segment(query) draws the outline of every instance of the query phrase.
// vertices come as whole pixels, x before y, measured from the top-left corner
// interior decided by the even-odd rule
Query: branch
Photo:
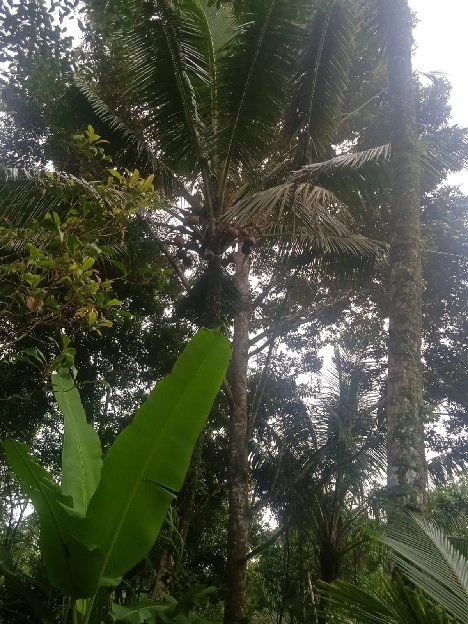
[[[348,297],[341,297],[330,304],[323,306],[315,311],[313,315],[309,314],[310,318],[306,318],[308,312],[303,308],[297,313],[282,321],[279,325],[278,330],[271,335],[267,335],[269,334],[268,330],[265,330],[250,340],[250,347],[254,346],[260,341],[265,339],[264,343],[249,353],[249,357],[253,357],[262,351],[276,339],[276,333],[283,329],[289,327],[288,331],[291,331],[297,328],[304,323],[316,320],[327,312],[333,309],[333,307],[340,303],[348,300]]]
[[[232,413],[234,409],[234,399],[231,387],[227,379],[227,377],[225,377],[223,381],[222,386],[223,389],[230,408],[231,412]]]
[[[312,455],[298,471],[293,476],[288,482],[288,490],[297,485],[300,480],[306,475],[317,460],[317,458],[324,454],[332,446],[332,442],[327,442],[325,445],[314,451]],[[264,496],[258,499],[256,503],[252,507],[252,513],[255,514],[264,506],[276,496],[281,489],[281,487],[276,485],[269,490]],[[275,478],[276,482],[279,474],[279,469]],[[320,481],[316,484],[320,487]]]
[[[261,304],[271,291],[277,277],[276,271],[274,271],[269,282],[265,287],[252,302],[252,310],[254,310]]]
[[[50,314],[45,316],[37,318],[22,334],[5,343],[0,343],[3,351],[8,349],[25,338],[31,335],[35,328],[41,325],[46,325],[53,316]]]
[[[287,531],[288,528],[286,524],[264,542],[255,548],[251,551],[245,556],[244,561],[247,561],[254,557],[258,554],[262,552],[275,543],[279,538],[283,534]]]
[[[146,226],[148,232],[153,240],[161,250],[164,255],[174,270],[181,282],[185,290],[188,292],[191,288],[190,284],[176,260],[172,256],[167,248],[154,231],[151,224],[145,217],[143,213],[140,210],[137,214],[137,218]]]

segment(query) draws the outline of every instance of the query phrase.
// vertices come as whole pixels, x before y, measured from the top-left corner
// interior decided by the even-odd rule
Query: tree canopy
[[[441,75],[419,75],[411,69],[412,19],[405,0],[387,5],[376,0],[76,0],[6,0],[0,9],[0,416],[1,437],[16,468],[20,457],[44,483],[49,492],[44,500],[33,489],[22,490],[1,456],[0,576],[0,622],[152,622],[221,622],[284,622],[405,621],[450,623],[466,600],[466,578],[457,574],[466,562],[466,496],[464,474],[467,452],[467,200],[461,190],[446,183],[448,174],[465,168],[468,158],[468,130],[450,122],[450,84]],[[146,538],[134,562],[114,575],[112,592],[101,586],[90,609],[52,573],[59,556],[46,546],[41,500],[71,509],[64,480],[59,498],[57,484],[70,439],[67,432],[62,456],[63,421],[47,380],[58,370],[80,394],[86,420],[98,434],[105,455],[157,381],[169,374],[179,354],[200,325],[217,329],[232,342],[233,357],[205,427],[195,446],[184,485],[168,509],[158,508],[161,531]],[[94,514],[95,542],[74,524],[60,557],[72,557],[85,545],[89,571],[101,555],[97,544],[115,535],[103,521],[109,501]],[[425,518],[392,519],[396,502],[425,513]],[[169,498],[175,492],[170,480],[147,476],[142,488],[162,487]],[[124,474],[110,482],[115,506],[123,505]],[[185,427],[170,439],[176,450],[187,440]],[[33,514],[27,497],[40,504]],[[32,448],[34,464],[22,445]]]

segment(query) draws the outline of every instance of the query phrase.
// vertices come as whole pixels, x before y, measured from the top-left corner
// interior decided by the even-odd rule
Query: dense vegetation
[[[0,9],[0,437],[1,441],[0,622],[94,623],[111,622],[273,622],[282,623],[387,622],[468,622],[467,512],[465,462],[467,457],[468,199],[446,179],[468,163],[468,130],[450,123],[450,85],[441,75],[419,76],[411,67],[412,19],[406,0],[21,0],[5,0]],[[228,338],[233,353],[225,377]]]

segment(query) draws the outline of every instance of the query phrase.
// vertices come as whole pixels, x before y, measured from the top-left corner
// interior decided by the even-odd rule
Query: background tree
[[[412,41],[410,10],[406,0],[383,4],[384,27],[386,36],[389,95],[392,114],[392,193],[389,310],[389,347],[387,401],[388,443],[388,487],[396,504],[421,509],[427,479],[426,474],[422,409],[421,342],[421,307],[422,287],[420,213],[420,153],[411,57]]]

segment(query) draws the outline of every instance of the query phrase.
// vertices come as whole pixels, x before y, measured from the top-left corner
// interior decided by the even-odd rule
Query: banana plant
[[[219,332],[202,329],[191,340],[178,359],[172,372],[153,389],[128,426],[119,434],[103,460],[98,435],[87,422],[78,391],[69,374],[52,374],[52,384],[56,400],[64,418],[61,484],[56,483],[50,473],[35,461],[26,445],[14,440],[2,441],[8,462],[34,506],[40,521],[40,547],[50,583],[71,599],[71,616],[74,623],[85,624],[89,623],[98,588],[115,586],[124,574],[147,554],[154,542],[170,505],[183,483],[194,446],[224,377],[230,356],[230,344]]]

